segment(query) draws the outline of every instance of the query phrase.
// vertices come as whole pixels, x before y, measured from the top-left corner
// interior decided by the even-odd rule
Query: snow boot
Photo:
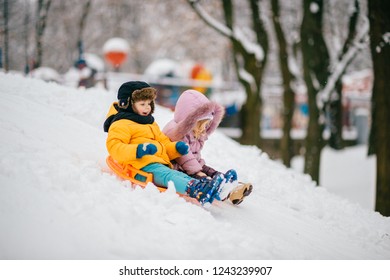
[[[200,180],[194,179],[188,183],[186,192],[190,197],[194,198],[199,201],[202,206],[207,207],[211,204],[218,194],[221,184],[223,181],[223,176],[216,176],[211,179],[204,178]]]
[[[253,188],[252,184],[239,182],[238,186],[229,194],[229,200],[235,205],[241,204],[245,197],[246,197],[250,195],[253,189]]]
[[[227,199],[229,195],[237,185],[237,174],[235,170],[231,169],[224,174],[223,173],[219,173],[213,177],[219,176],[223,176],[223,181],[219,190],[216,198],[223,201]]]
[[[229,170],[224,174],[225,182],[229,182],[234,183],[232,182],[237,181],[238,178],[237,173],[234,169],[231,169]]]

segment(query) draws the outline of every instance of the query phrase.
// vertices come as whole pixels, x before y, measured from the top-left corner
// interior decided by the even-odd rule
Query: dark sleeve
[[[217,171],[211,167],[207,166],[208,165],[203,165],[202,169],[202,173],[203,172],[208,176],[212,177],[219,171]]]

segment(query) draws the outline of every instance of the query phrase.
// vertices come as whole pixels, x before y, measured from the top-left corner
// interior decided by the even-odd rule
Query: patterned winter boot
[[[231,169],[227,171],[224,175],[226,182],[230,182],[232,183],[238,179],[237,172],[233,169]]]
[[[213,177],[219,176],[223,176],[223,181],[219,190],[218,194],[216,198],[223,201],[227,199],[232,191],[234,190],[237,185],[237,174],[235,170],[233,169],[229,169],[225,174],[219,173]]]
[[[211,204],[218,194],[220,188],[223,181],[223,176],[216,176],[211,179],[204,178],[200,180],[194,179],[189,182],[187,186],[187,190],[186,191],[189,196],[198,200],[202,206],[207,207],[211,205]]]
[[[246,197],[250,195],[253,189],[253,188],[252,184],[239,182],[237,187],[229,194],[229,199],[233,204],[237,205],[241,203]]]

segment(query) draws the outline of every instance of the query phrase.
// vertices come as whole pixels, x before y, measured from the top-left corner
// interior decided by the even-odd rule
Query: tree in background
[[[390,216],[390,121],[390,96],[389,92],[390,86],[390,44],[390,1],[384,0],[369,0],[369,7],[370,32],[371,50],[373,60],[374,80],[372,99],[372,122],[369,146],[369,154],[375,154],[377,159],[376,188],[376,203],[375,210],[386,216]]]
[[[291,134],[293,116],[295,105],[295,95],[293,87],[293,83],[295,79],[293,72],[289,66],[289,61],[293,59],[292,51],[288,51],[291,46],[289,46],[281,24],[280,11],[280,0],[271,0],[272,8],[272,17],[279,49],[278,57],[280,72],[281,72],[283,88],[283,109],[282,113],[283,123],[283,133],[281,138],[280,147],[282,161],[285,166],[290,167],[292,157],[294,156],[293,147],[293,142]]]
[[[324,123],[320,119],[320,113],[316,101],[317,94],[324,86],[329,74],[328,70],[329,60],[328,50],[322,32],[323,0],[304,0],[304,15],[301,30],[304,81],[307,89],[309,112],[309,122],[308,126],[305,146],[306,150],[305,155],[305,163],[304,172],[311,175],[314,181],[319,182],[319,172],[321,151],[324,145],[323,133],[324,127]]]
[[[36,28],[36,32],[35,36],[36,40],[36,48],[35,67],[39,67],[42,65],[43,49],[43,37],[47,22],[47,19],[51,3],[51,0],[39,0],[37,3],[37,11]]]
[[[328,143],[331,148],[338,150],[342,149],[344,146],[342,135],[343,128],[343,124],[342,91],[342,77],[345,73],[348,65],[352,62],[352,58],[343,69],[338,78],[336,82],[334,91],[326,107],[327,112],[329,117],[328,122],[330,133]],[[359,0],[354,0],[354,8],[352,14],[349,19],[349,23],[347,36],[343,45],[341,42],[342,48],[339,50],[337,50],[337,46],[333,47],[336,49],[336,57],[332,60],[333,67],[336,67],[338,62],[343,58],[353,43],[357,33],[358,24],[358,20],[361,12]],[[339,45],[342,38],[337,38],[339,42],[334,45]],[[332,25],[337,26],[337,22]],[[339,36],[333,36],[336,37],[341,37]]]
[[[2,68],[3,67],[6,72],[9,70],[9,55],[8,51],[9,47],[9,30],[8,25],[9,13],[9,9],[8,0],[4,0],[3,3],[3,14],[4,20],[3,18],[2,36],[4,39],[3,45],[4,49],[3,52],[1,46],[0,47],[0,68]],[[3,60],[3,56],[4,58],[4,63]]]
[[[78,33],[77,40],[77,46],[79,50],[79,57],[77,58],[81,59],[83,55],[83,33],[85,29],[86,23],[87,18],[89,13],[91,4],[91,0],[88,0],[83,3],[82,11],[79,23]]]
[[[251,22],[251,26],[254,36],[254,42],[252,42],[236,24],[236,20],[234,16],[234,7],[231,0],[223,0],[222,5],[224,16],[225,24],[218,21],[205,11],[201,5],[199,0],[188,0],[189,4],[204,22],[230,40],[232,47],[232,53],[237,77],[245,90],[246,96],[246,100],[241,109],[241,122],[242,134],[239,141],[243,144],[249,144],[261,146],[260,127],[262,111],[261,85],[267,59],[268,49],[268,37],[261,16],[261,8],[258,0],[248,0],[248,4],[250,8]]]
[[[366,39],[368,32],[368,24],[365,16],[361,16],[359,20],[355,20],[355,13],[352,13],[350,19],[350,30],[348,38],[343,48],[331,66],[330,59],[330,52],[333,50],[328,48],[325,42],[323,31],[323,0],[304,0],[304,16],[301,31],[304,78],[307,91],[309,107],[309,121],[305,146],[305,163],[304,172],[308,174],[318,183],[319,181],[320,161],[321,151],[325,144],[323,136],[326,121],[325,110],[326,106],[331,103],[337,84],[347,67],[366,43]],[[334,110],[340,110],[341,108],[335,106]],[[342,97],[336,95],[335,100]]]

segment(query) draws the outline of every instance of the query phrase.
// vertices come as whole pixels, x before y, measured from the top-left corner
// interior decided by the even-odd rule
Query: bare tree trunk
[[[4,0],[3,5],[4,11],[3,9],[4,23],[3,31],[4,35],[4,48],[3,52],[4,62],[3,67],[6,73],[9,69],[9,51],[8,53],[9,45],[9,32],[8,21],[9,11],[8,0]],[[1,55],[1,51],[0,53]],[[0,59],[1,61],[1,57]]]
[[[306,84],[307,90],[309,110],[309,120],[305,148],[306,147],[304,172],[310,175],[315,182],[319,183],[319,175],[321,151],[324,145],[324,141],[322,135],[324,126],[320,119],[320,113],[317,106],[316,97],[317,93],[323,88],[329,74],[327,69],[329,65],[329,56],[322,32],[322,22],[323,0],[317,0],[313,1],[309,0],[304,0],[304,16],[301,29],[302,47],[304,71],[304,79]]]
[[[79,24],[79,27],[77,39],[77,44],[79,51],[79,59],[81,59],[83,55],[83,34],[85,27],[87,17],[89,13],[91,4],[91,0],[87,0],[84,4],[82,8],[82,13]]]
[[[254,54],[247,52],[242,46],[242,42],[235,40],[233,36],[231,39],[233,46],[233,52],[236,72],[240,83],[244,86],[247,97],[247,99],[241,110],[242,135],[240,139],[240,143],[245,144],[262,146],[260,132],[260,127],[262,115],[262,107],[261,88],[262,78],[264,70],[266,58],[266,53],[264,58],[263,63],[259,64]],[[251,8],[253,29],[261,46],[266,49],[268,48],[268,39],[259,15],[260,11],[258,1],[254,0],[250,0],[250,4]],[[223,3],[226,23],[229,28],[233,29],[233,8],[231,0],[225,0]],[[244,78],[241,72],[243,70],[250,74],[253,78],[253,81],[251,82]]]
[[[27,74],[30,72],[30,59],[28,51],[29,45],[29,34],[30,8],[30,3],[26,3],[25,9],[24,22],[24,31],[23,29],[24,35],[23,33],[24,39],[24,48],[25,48],[24,52],[25,64],[24,73]]]
[[[38,3],[37,13],[36,30],[36,54],[35,67],[39,67],[42,65],[43,47],[43,36],[47,21],[48,12],[51,4],[51,0],[39,0]]]
[[[370,32],[371,46],[371,51],[373,59],[374,81],[372,100],[372,124],[370,136],[370,147],[369,152],[376,154],[377,160],[376,205],[375,210],[386,216],[390,216],[390,150],[389,146],[390,140],[390,96],[388,91],[390,87],[390,67],[389,63],[390,59],[390,48],[388,40],[388,35],[390,31],[390,1],[385,1],[369,0],[369,7]]]
[[[337,80],[334,93],[335,97],[331,99],[329,103],[328,110],[330,118],[330,131],[329,146],[334,149],[339,150],[344,148],[344,144],[342,136],[343,129],[342,120],[343,109],[342,106],[342,80],[341,82],[342,75],[339,76],[341,77]],[[360,13],[360,8],[359,1],[355,0],[355,9],[350,19],[348,35],[340,54],[338,58],[340,61],[347,52],[355,37],[357,33],[357,26],[358,20]],[[343,73],[345,73],[345,66]]]
[[[327,110],[329,114],[330,137],[328,141],[330,147],[336,150],[341,150],[344,146],[342,135],[343,126],[342,121],[343,112],[342,101],[342,83],[340,78],[336,84],[335,90],[336,98],[334,98],[329,102]]]
[[[283,118],[283,134],[281,140],[280,147],[283,163],[288,167],[290,167],[291,158],[294,156],[293,149],[293,142],[290,133],[292,126],[292,120],[294,111],[295,103],[295,95],[293,90],[291,87],[294,77],[290,71],[288,65],[288,60],[287,43],[280,23],[279,16],[279,0],[272,0],[273,21],[276,33],[277,40],[279,45],[279,64],[283,81]]]

